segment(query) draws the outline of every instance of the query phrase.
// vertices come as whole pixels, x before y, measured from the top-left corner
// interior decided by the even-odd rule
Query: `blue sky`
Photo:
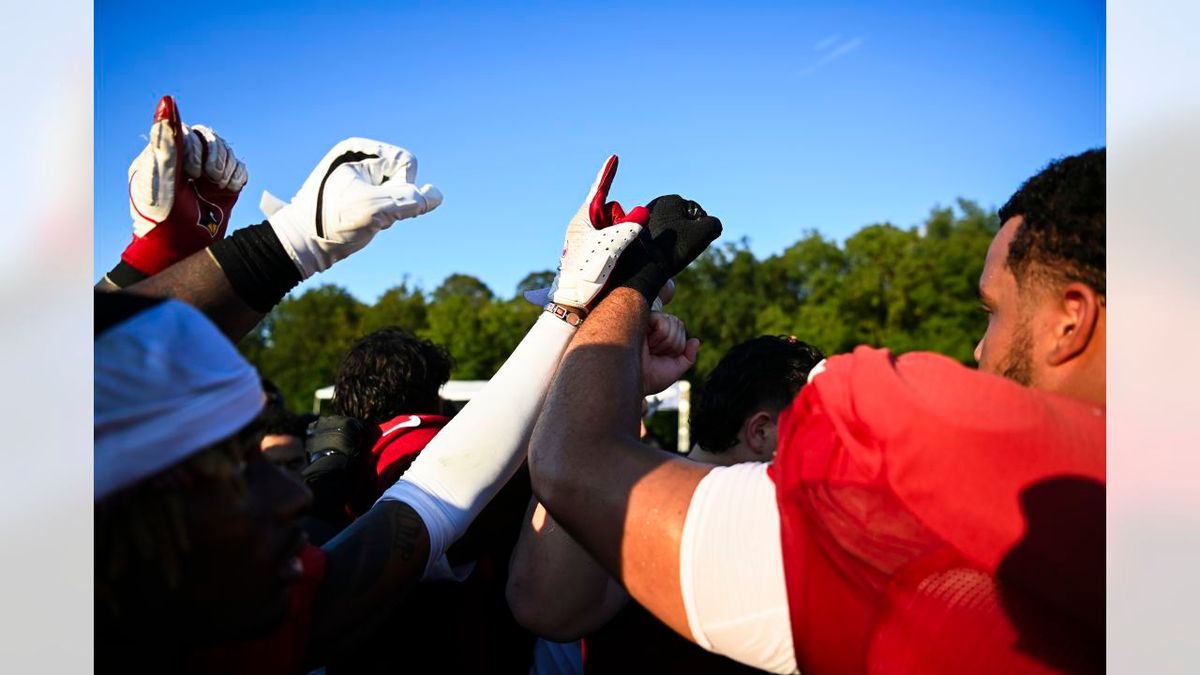
[[[108,1],[95,7],[95,274],[109,269],[131,236],[124,181],[128,164],[142,148],[156,102],[165,93],[176,95],[185,122],[209,124],[228,140],[249,168],[250,180],[232,217],[234,228],[261,221],[257,203],[263,188],[288,199],[331,144],[356,134],[408,147],[420,160],[419,181],[437,184],[447,199],[436,212],[395,225],[361,252],[300,287],[336,282],[367,302],[403,279],[432,291],[450,273],[473,273],[506,298],[526,273],[555,267],[563,230],[608,152],[622,157],[613,195],[628,207],[672,191],[696,199],[725,223],[724,242],[746,237],[757,254],[777,253],[812,228],[838,240],[871,222],[916,225],[935,207],[965,196],[995,208],[1049,159],[1105,144],[1105,3],[1093,2],[842,2],[832,3],[710,2],[510,3],[427,2],[354,3],[353,9],[313,2],[205,3],[163,19],[168,5]]]

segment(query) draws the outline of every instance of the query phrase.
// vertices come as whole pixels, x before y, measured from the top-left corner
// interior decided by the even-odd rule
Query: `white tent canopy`
[[[487,384],[487,380],[451,380],[441,387],[439,395],[443,400],[452,401],[468,401]],[[319,414],[322,401],[332,400],[335,389],[333,385],[315,390],[314,394],[313,413]]]
[[[685,453],[690,447],[688,420],[690,413],[690,382],[680,380],[676,382],[662,392],[647,397],[651,414],[657,411],[678,411],[678,448]],[[451,380],[441,387],[439,394],[442,399],[449,401],[468,401],[486,385],[487,380]],[[314,391],[313,413],[319,415],[322,401],[332,400],[334,393],[334,386],[327,386]]]

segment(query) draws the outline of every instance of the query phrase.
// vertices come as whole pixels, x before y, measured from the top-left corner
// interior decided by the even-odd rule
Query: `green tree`
[[[373,306],[367,307],[363,315],[361,329],[363,335],[382,328],[397,326],[415,334],[426,331],[428,324],[428,305],[424,293],[415,287],[411,288],[405,282],[384,292]]]
[[[689,333],[704,341],[696,368],[689,376],[694,382],[704,377],[732,345],[760,334],[791,334],[834,355],[862,344],[888,347],[897,353],[929,349],[971,364],[974,346],[985,325],[977,306],[976,289],[986,250],[999,225],[996,215],[967,200],[959,200],[953,208],[935,208],[919,227],[904,229],[885,223],[864,227],[840,244],[811,230],[781,253],[759,259],[744,240],[712,247],[679,275],[676,299],[667,309],[687,322]],[[398,325],[445,346],[455,359],[455,379],[488,379],[503,363],[542,311],[521,298],[522,291],[549,286],[555,273],[548,270],[526,274],[510,300],[499,299],[479,278],[463,274],[450,275],[429,295],[406,281],[384,293],[372,306],[361,303],[340,287],[325,285],[284,300],[239,346],[248,359],[283,390],[293,408],[307,408],[314,389],[331,383],[337,365],[355,338],[381,327]]]
[[[508,332],[502,326],[506,318],[517,318],[497,307],[506,303],[496,301],[493,293],[482,281],[469,275],[455,274],[447,278],[432,295],[434,300],[428,311],[428,326],[423,336],[445,347],[453,357],[455,364],[452,374],[453,379],[489,379],[507,357],[515,343],[508,345]]]
[[[360,335],[359,322],[365,307],[344,289],[333,285],[323,285],[307,291],[297,297],[286,297],[275,309],[254,338],[245,344],[243,351],[263,376],[273,380],[283,393],[291,409],[307,409],[315,389],[331,384],[337,367],[352,342]]]
[[[553,282],[556,272],[552,270],[544,270],[546,271],[534,272],[527,275],[517,284],[517,296],[521,295],[525,292],[545,288],[549,288]]]

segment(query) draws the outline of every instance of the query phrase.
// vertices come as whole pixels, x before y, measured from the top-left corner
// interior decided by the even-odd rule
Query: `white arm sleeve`
[[[426,577],[441,576],[435,568],[447,547],[462,535],[475,517],[513,475],[524,459],[532,428],[540,412],[551,381],[576,328],[544,312],[503,366],[481,391],[430,442],[400,479],[381,496],[380,500],[397,500],[409,504],[424,522],[430,538],[430,556],[426,566]]]
[[[779,519],[774,486],[764,463],[747,463],[713,469],[698,485],[690,503],[681,539],[680,578],[684,606],[693,640],[702,647],[753,667],[776,673],[797,673],[782,560]]]

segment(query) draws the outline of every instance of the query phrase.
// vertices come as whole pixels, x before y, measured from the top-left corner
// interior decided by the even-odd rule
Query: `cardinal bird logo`
[[[221,224],[224,220],[224,212],[220,207],[204,198],[196,187],[193,181],[189,181],[193,184],[191,186],[197,198],[198,216],[197,225],[208,232],[209,236],[213,238],[217,237]]]

